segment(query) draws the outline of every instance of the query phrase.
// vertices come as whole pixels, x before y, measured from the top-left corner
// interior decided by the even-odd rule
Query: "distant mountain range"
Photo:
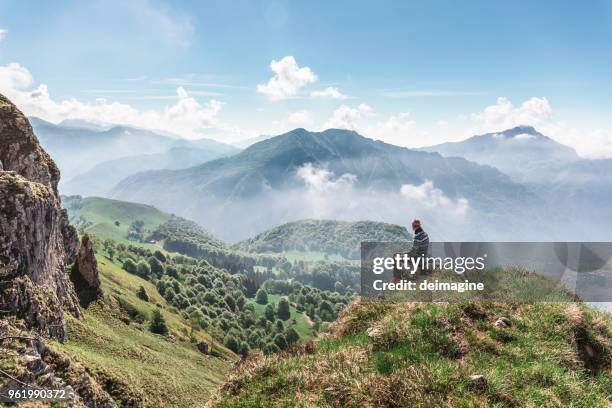
[[[157,169],[175,169],[191,167],[213,159],[234,154],[241,150],[236,147],[208,139],[189,141],[174,136],[131,127],[97,123],[80,120],[66,120],[56,125],[38,118],[29,119],[42,145],[55,158],[62,173],[61,191],[66,194],[97,195],[106,195],[111,188],[122,179],[136,172]]]
[[[462,158],[444,158],[439,154],[407,149],[366,138],[352,131],[331,129],[319,133],[297,130],[256,143],[237,155],[208,162],[188,169],[143,172],[127,178],[113,189],[111,196],[120,199],[147,203],[195,220],[225,239],[238,240],[281,223],[301,218],[370,219],[407,225],[411,217],[427,213],[429,226],[440,239],[515,239],[537,233],[549,237],[555,234],[553,216],[540,198],[529,189],[493,167],[476,164]],[[470,209],[465,216],[454,210],[464,204]]]
[[[448,143],[422,148],[423,151],[437,152],[447,157],[463,157],[474,162],[495,167],[524,185],[544,199],[549,207],[564,215],[567,229],[575,231],[572,240],[609,240],[612,236],[608,227],[612,222],[612,209],[609,204],[612,200],[612,159],[583,159],[571,148],[555,141],[529,126],[520,126],[505,131],[475,136],[460,142]]]
[[[437,152],[446,157],[462,157],[474,162],[481,164],[494,166],[519,181],[532,181],[549,178],[550,170],[556,171],[559,166],[564,166],[582,160],[573,149],[557,142],[539,132],[530,126],[519,126],[505,131],[473,136],[463,141],[446,143],[419,149],[424,151]]]
[[[149,204],[195,220],[229,242],[239,241],[280,224],[306,218],[333,219],[349,221],[364,219],[407,225],[412,217],[422,217],[436,240],[607,240],[611,235],[605,226],[612,224],[612,214],[608,204],[612,199],[612,159],[591,160],[582,158],[572,149],[542,134],[531,126],[521,126],[503,131],[474,136],[461,142],[448,143],[415,150],[400,147],[369,139],[351,131],[337,129],[315,132],[297,129],[279,136],[261,136],[245,142],[246,150],[207,139],[188,141],[168,135],[135,128],[75,120],[54,124],[33,118],[32,123],[43,145],[57,160],[63,175],[61,193],[110,197]]]
[[[80,194],[86,196],[96,195],[105,197],[115,185],[125,178],[136,173],[149,170],[170,169],[179,169],[191,167],[201,164],[207,161],[236,153],[238,149],[233,150],[230,146],[219,148],[198,148],[193,145],[172,147],[163,153],[137,155],[101,162],[89,170],[74,177],[65,183],[62,190],[67,194]]]

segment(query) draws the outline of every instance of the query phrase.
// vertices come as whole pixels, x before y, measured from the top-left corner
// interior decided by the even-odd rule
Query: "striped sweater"
[[[429,249],[429,238],[426,232],[421,228],[417,228],[414,233],[412,249],[411,247],[409,254],[412,257],[427,256]]]

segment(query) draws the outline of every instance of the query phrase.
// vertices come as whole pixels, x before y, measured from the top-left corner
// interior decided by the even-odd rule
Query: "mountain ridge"
[[[544,135],[531,126],[518,126],[513,128],[498,132],[493,132],[473,136],[461,141],[444,143],[419,149],[419,150],[439,153],[446,157],[461,157],[479,164],[488,165],[495,167],[519,181],[529,181],[531,177],[537,177],[536,173],[530,177],[529,173],[535,173],[549,167],[551,163],[557,166],[582,160],[573,148],[562,144],[549,137]]]
[[[111,192],[110,197],[129,201],[144,202],[195,220],[229,241],[245,238],[275,225],[301,218],[323,218],[315,214],[316,209],[305,198],[316,200],[316,188],[333,188],[319,197],[327,196],[336,187],[350,187],[355,195],[365,194],[370,198],[366,204],[373,209],[357,208],[360,213],[343,220],[365,218],[358,215],[372,212],[375,207],[374,201],[381,200],[392,206],[395,199],[383,200],[385,195],[399,196],[401,188],[407,184],[412,190],[429,189],[421,207],[449,205],[459,205],[462,199],[468,199],[471,207],[485,214],[481,218],[488,222],[488,217],[499,218],[502,213],[522,213],[522,219],[538,209],[539,199],[527,189],[493,167],[480,165],[461,158],[445,158],[439,154],[408,149],[364,137],[353,131],[331,129],[321,132],[311,132],[299,128],[292,131],[256,143],[234,156],[215,160],[188,169],[139,173],[122,180]],[[256,218],[251,222],[238,224],[235,219],[251,213]],[[268,205],[257,206],[253,204],[262,197],[268,197]],[[447,227],[445,235],[460,238],[456,232]],[[397,220],[380,218],[375,221],[402,222],[398,213]],[[470,235],[473,239],[487,235],[478,233]],[[327,218],[342,218],[332,213]],[[402,221],[413,215],[402,215]],[[435,227],[443,232],[445,225]],[[290,206],[289,200],[295,200],[294,207]],[[436,222],[436,217],[432,217],[431,224]],[[214,222],[216,217],[223,222]],[[401,211],[398,203],[396,212]]]
[[[84,124],[78,122],[65,127],[61,124],[56,124],[37,118],[33,118],[33,127],[37,134],[41,144],[55,159],[63,174],[62,186],[73,178],[90,170],[98,164],[109,161],[121,159],[129,160],[129,157],[156,154],[162,154],[175,147],[197,148],[206,150],[213,154],[209,157],[217,157],[228,154],[233,154],[241,150],[233,146],[210,139],[202,139],[191,141],[182,139],[178,136],[124,125],[110,125],[99,127],[91,126],[77,127]],[[70,190],[74,194],[81,192],[77,190]]]
[[[503,131],[474,136],[462,141],[442,144],[424,148],[423,151],[436,151],[446,156],[455,156],[462,157],[480,164],[492,166],[507,174],[515,181],[524,185],[544,200],[545,205],[562,213],[576,234],[567,240],[609,240],[611,236],[606,226],[612,221],[612,214],[607,203],[612,199],[612,184],[605,175],[612,173],[612,159],[594,159],[582,158],[570,147],[564,145],[530,127],[523,126]]]
[[[397,242],[397,241],[408,242],[412,239],[412,235],[405,228],[398,225],[364,220],[351,222],[345,221],[306,219],[292,222],[277,226],[248,239],[235,244],[232,248],[256,253],[295,251],[320,251],[330,255],[338,254],[349,259],[358,259],[360,255],[360,245],[362,241]]]

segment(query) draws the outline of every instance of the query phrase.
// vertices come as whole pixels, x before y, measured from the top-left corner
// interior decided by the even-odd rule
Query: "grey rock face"
[[[82,306],[86,307],[91,302],[99,298],[102,294],[95,255],[92,242],[88,236],[83,235],[71,276],[71,279],[74,285],[79,299]]]
[[[74,262],[78,248],[77,232],[69,223],[66,212],[61,209],[57,186],[60,175],[57,166],[39,144],[27,119],[8,99],[0,94],[0,161],[2,165],[0,172],[0,309],[10,312],[25,321],[28,326],[54,338],[64,340],[66,332],[64,317],[65,310],[80,318],[81,313],[74,290],[66,273],[66,265]]]
[[[60,406],[80,408],[113,408],[117,406],[112,398],[103,388],[96,378],[90,374],[80,362],[74,360],[48,343],[44,338],[29,333],[21,324],[15,325],[0,319],[0,350],[0,362],[16,368],[11,371],[11,377],[4,375],[0,377],[0,395],[7,395],[9,389],[23,388],[23,383],[30,384],[43,388],[65,390],[65,400]],[[35,406],[50,406],[46,403],[40,402]]]

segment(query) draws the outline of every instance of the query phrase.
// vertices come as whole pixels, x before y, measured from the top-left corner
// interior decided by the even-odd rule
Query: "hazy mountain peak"
[[[498,215],[515,206],[534,208],[538,206],[536,197],[495,169],[478,165],[463,159],[447,159],[438,154],[413,150],[366,138],[353,131],[340,129],[329,129],[322,132],[312,132],[299,128],[254,144],[236,155],[211,161],[188,169],[137,173],[123,180],[109,193],[112,197],[130,201],[144,202],[195,220],[229,241],[242,239],[278,224],[296,219],[321,218],[352,220],[376,217],[375,221],[404,222],[411,212],[432,212],[430,230],[439,229],[443,235],[461,230],[454,224],[463,222],[466,209],[464,197],[469,197],[469,208],[494,208]],[[417,198],[411,195],[413,190],[424,191],[427,198]],[[255,214],[254,218],[245,222],[245,214]]]
[[[337,135],[335,134],[346,135],[354,135],[362,137],[359,133],[353,130],[338,128],[330,128],[320,132],[324,135],[328,135],[332,134]]]
[[[54,124],[41,118],[34,116],[29,116],[28,119],[32,127],[35,128],[41,126],[55,126]]]
[[[508,129],[501,132],[495,133],[498,135],[502,135],[506,137],[510,137],[513,138],[521,135],[544,136],[532,126],[526,125],[521,125],[513,128]]]
[[[445,143],[421,149],[430,152],[438,152],[444,156],[462,157],[474,162],[493,166],[510,175],[521,182],[549,176],[546,172],[558,165],[575,162],[581,159],[574,149],[544,135],[531,126],[521,125],[504,131],[474,136],[459,142]]]
[[[58,126],[71,129],[85,129],[93,131],[105,131],[113,127],[113,125],[99,121],[80,119],[65,119],[58,123]]]

